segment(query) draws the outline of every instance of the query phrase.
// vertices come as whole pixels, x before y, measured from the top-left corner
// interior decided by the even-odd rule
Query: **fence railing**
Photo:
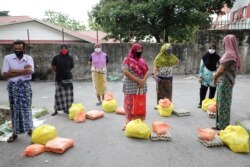
[[[249,20],[245,20],[247,21],[235,22],[223,21],[213,22],[210,28],[208,29],[213,30],[235,30],[246,29],[250,29],[250,22]]]

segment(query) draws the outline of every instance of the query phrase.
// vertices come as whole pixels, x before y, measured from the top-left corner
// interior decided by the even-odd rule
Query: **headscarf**
[[[138,58],[137,59],[135,55],[138,50],[142,50],[143,49],[142,45],[141,45],[138,43],[134,43],[129,51],[130,52],[126,55],[128,56],[124,58],[123,63],[123,64],[127,64],[139,77],[144,77],[144,76],[148,70],[148,66],[146,62],[142,57]]]
[[[172,54],[167,54],[166,51],[171,45],[170,43],[165,43],[167,44],[164,44],[161,48],[160,52],[157,55],[154,61],[154,65],[158,67],[167,67],[175,65],[178,63],[178,59],[175,55],[171,53]]]
[[[224,45],[225,52],[221,59],[220,58],[220,63],[224,63],[230,61],[231,61],[231,60],[236,62],[236,66],[239,71],[241,65],[240,62],[240,58],[239,51],[237,45],[237,43],[235,35],[229,34],[230,35],[226,35],[223,39],[223,47]]]
[[[106,64],[106,53],[105,53],[102,51],[98,53],[94,52],[91,54],[92,60],[92,66],[96,68],[103,68]],[[94,45],[96,46],[94,47],[99,46],[101,49],[101,45],[102,44],[98,43]]]
[[[211,71],[215,71],[217,68],[216,66],[219,60],[220,60],[220,56],[215,52],[216,53],[211,54],[207,51],[203,57],[202,58],[204,64],[207,69]],[[209,48],[212,47],[215,49],[216,49],[216,46],[214,44],[210,44]]]

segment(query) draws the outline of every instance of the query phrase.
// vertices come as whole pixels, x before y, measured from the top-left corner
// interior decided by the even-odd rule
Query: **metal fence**
[[[244,20],[246,21],[236,22],[237,21],[233,22],[225,21],[216,22],[212,23],[211,27],[208,29],[213,30],[237,30],[246,29],[250,29],[250,21],[248,20]]]

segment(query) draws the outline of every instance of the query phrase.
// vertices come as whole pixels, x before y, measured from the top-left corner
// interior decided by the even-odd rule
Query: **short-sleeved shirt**
[[[236,62],[234,61],[230,61],[226,62],[222,64],[220,64],[225,66],[225,69],[222,75],[218,78],[218,82],[223,82],[225,77],[227,77],[232,85],[234,85],[236,76]]]
[[[23,70],[25,66],[30,65],[32,69],[32,72],[34,72],[34,65],[33,58],[30,56],[26,54],[24,54],[22,59],[20,61],[14,53],[12,54],[10,54],[4,57],[4,59],[1,73],[3,74],[3,73],[7,72],[11,69],[18,70]],[[8,79],[9,82],[15,82],[19,80],[24,80],[22,81],[31,80],[32,78],[32,74],[28,74],[30,75],[25,75],[14,77]]]
[[[92,55],[93,55],[92,53],[89,57],[89,62],[91,62],[92,63],[91,69],[92,72],[95,72],[106,73],[107,71],[106,63],[107,65],[109,63],[109,59],[107,55],[105,54],[104,53],[105,59],[106,62],[104,63],[106,64],[100,67],[95,67],[93,63],[92,62],[93,60],[92,59]]]
[[[69,55],[59,55],[61,54],[57,55],[52,59],[52,65],[56,66],[56,76],[55,81],[60,82],[62,81],[60,80],[73,79],[73,76],[71,71],[73,67],[74,69],[74,63],[73,58]]]
[[[135,83],[137,82],[131,80],[125,76],[123,78],[123,92],[126,94],[136,94],[138,89],[138,83]],[[129,72],[135,76],[137,76],[138,78],[142,78],[140,77],[138,77],[135,72],[126,64],[123,64],[122,66],[122,70],[127,69],[128,69]],[[145,83],[143,89],[142,88],[143,92],[141,93],[145,94],[147,91],[147,83]]]

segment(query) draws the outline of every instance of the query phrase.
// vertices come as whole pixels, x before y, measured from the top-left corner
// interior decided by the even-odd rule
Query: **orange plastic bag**
[[[104,98],[105,101],[109,101],[114,99],[112,98],[114,98],[112,93],[108,92],[110,93],[105,93]]]
[[[26,156],[31,157],[36,156],[44,152],[45,152],[45,146],[41,144],[33,144],[27,147],[26,148],[22,154],[21,156]]]
[[[165,99],[160,99],[158,103],[159,103],[160,106],[164,108],[168,108],[171,104],[171,101],[167,98],[163,98]]]
[[[170,128],[172,127],[168,124],[163,122],[157,121],[153,121],[152,124],[153,131],[158,135],[161,135],[166,133],[169,128]]]
[[[203,140],[211,141],[215,138],[216,132],[214,130],[207,128],[203,129],[199,128],[197,129],[198,131],[199,137]]]
[[[47,142],[45,146],[45,150],[49,152],[59,153],[63,153],[70,148],[74,146],[74,140],[72,139],[57,137],[56,138],[51,140]]]
[[[124,107],[120,107],[116,109],[116,114],[125,115],[125,111]]]
[[[214,104],[209,105],[207,111],[214,113],[216,113],[217,107],[216,103],[212,103]]]
[[[78,123],[83,122],[86,120],[85,112],[77,112],[74,118],[74,122]]]
[[[86,118],[89,119],[93,120],[98,119],[104,117],[104,113],[105,112],[96,110],[93,110],[86,112]]]

